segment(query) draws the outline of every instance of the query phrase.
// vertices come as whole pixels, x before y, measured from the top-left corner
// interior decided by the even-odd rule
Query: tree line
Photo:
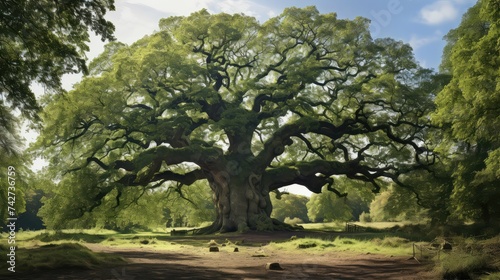
[[[206,183],[199,183],[180,192],[176,191],[159,191],[146,193],[140,200],[124,209],[114,210],[110,207],[103,207],[101,211],[97,211],[74,224],[69,224],[63,220],[64,214],[54,208],[43,207],[45,200],[51,199],[50,194],[52,189],[56,187],[51,181],[45,181],[45,185],[34,192],[27,194],[26,211],[20,218],[19,228],[32,230],[46,228],[57,229],[69,227],[102,228],[120,231],[141,230],[157,230],[163,228],[186,227],[201,227],[211,223],[216,216],[216,210],[211,199],[211,192]],[[381,192],[377,194],[367,190],[349,180],[344,180],[341,189],[358,189],[351,192],[345,197],[339,197],[335,194],[326,190],[318,194],[312,194],[310,197],[287,192],[286,189],[275,193],[271,197],[273,208],[271,218],[293,225],[308,223],[360,221],[365,222],[393,222],[406,221],[422,223],[430,219],[427,209],[408,199],[409,194],[390,184],[384,185]]]

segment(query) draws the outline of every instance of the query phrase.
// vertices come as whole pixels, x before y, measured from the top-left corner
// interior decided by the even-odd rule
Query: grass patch
[[[445,279],[500,279],[500,234],[495,237],[486,239],[457,237],[453,238],[451,242],[454,246],[452,251],[442,254],[436,262],[435,271]]]
[[[56,241],[66,240],[67,241],[73,241],[91,243],[99,243],[108,238],[108,235],[96,234],[90,234],[82,232],[66,232],[58,231],[56,232],[46,232],[34,237],[33,239],[48,243]]]
[[[393,236],[381,237],[383,238],[378,237],[376,238],[363,240],[351,238],[340,237],[336,238],[333,242],[335,246],[336,250],[351,252],[362,253],[379,254],[391,256],[408,256],[412,254],[412,244],[407,240],[403,238]]]
[[[328,223],[310,223],[298,224],[301,226],[306,230],[315,230],[328,231],[332,231],[339,232],[344,231],[345,227],[345,223],[341,222],[330,222]]]
[[[301,253],[305,251],[309,253],[324,253],[325,251],[342,252],[349,252],[365,254],[381,254],[391,256],[399,255],[411,256],[412,252],[412,245],[409,240],[398,237],[390,237],[370,239],[358,239],[342,237],[338,237],[334,238],[323,239],[319,238],[299,238],[282,242],[271,242],[268,246],[273,249],[282,250],[293,252]]]
[[[408,239],[396,236],[391,236],[389,237],[384,237],[383,239],[377,238],[373,239],[372,242],[379,246],[386,247],[397,248],[409,245],[409,241]]]
[[[16,267],[16,272],[38,271],[47,269],[70,268],[83,268],[88,269],[98,267],[113,265],[121,265],[127,263],[124,259],[115,255],[103,253],[96,253],[85,247],[77,243],[65,243],[61,244],[51,244],[29,249],[23,248],[19,248],[16,252],[16,264],[23,264]],[[7,270],[0,272],[1,273]]]
[[[488,257],[483,255],[470,255],[465,253],[457,252],[448,254],[444,254],[441,256],[441,260],[437,268],[441,275],[443,275],[443,279],[468,279],[473,273],[487,270],[491,269],[488,263]]]

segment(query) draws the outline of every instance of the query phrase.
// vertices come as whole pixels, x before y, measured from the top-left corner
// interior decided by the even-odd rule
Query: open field
[[[500,237],[485,240],[480,244],[471,239],[455,239],[456,244],[461,243],[453,254],[441,254],[437,260],[434,254],[429,260],[412,260],[413,244],[423,240],[407,239],[403,233],[385,232],[368,232],[348,233],[318,230],[318,225],[308,225],[313,229],[294,232],[256,232],[201,236],[172,236],[165,232],[149,232],[119,233],[108,230],[79,230],[22,232],[17,235],[18,250],[17,255],[16,279],[166,279],[260,279],[440,279],[450,271],[476,270],[476,279],[495,279],[500,263],[486,258],[500,252]],[[284,270],[266,270],[266,263],[278,262]],[[11,277],[6,269],[3,258],[0,279]],[[488,253],[479,256],[466,250],[480,250],[488,247]],[[209,245],[218,247],[220,252],[209,252]]]

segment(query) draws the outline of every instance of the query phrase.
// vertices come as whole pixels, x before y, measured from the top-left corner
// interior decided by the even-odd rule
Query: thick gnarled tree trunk
[[[207,232],[216,232],[214,231],[227,232],[238,231],[243,232],[249,230],[273,230],[273,221],[270,217],[272,210],[272,206],[270,201],[269,192],[261,183],[261,176],[247,171],[239,174],[232,175],[225,171],[210,172],[209,182],[214,194],[214,200],[217,211],[217,219],[210,227],[205,230]]]

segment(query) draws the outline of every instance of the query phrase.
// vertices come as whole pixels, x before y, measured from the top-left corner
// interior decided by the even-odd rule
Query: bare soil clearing
[[[224,243],[225,239],[243,241],[243,244],[220,247],[220,252],[209,252],[208,243],[206,247],[197,247],[187,246],[178,250],[156,250],[145,245],[141,248],[122,248],[97,244],[85,244],[94,251],[117,254],[127,259],[129,263],[122,266],[97,269],[93,270],[71,269],[62,269],[17,275],[16,279],[110,279],[130,280],[147,279],[386,279],[429,279],[426,267],[407,257],[391,257],[373,254],[359,254],[343,252],[328,252],[323,254],[309,253],[304,249],[295,252],[274,250],[259,245],[264,245],[271,241],[287,239],[294,235],[300,237],[305,234],[294,232],[282,233],[251,233],[227,236],[223,235],[216,242]],[[279,262],[283,270],[266,270],[266,264],[272,262]],[[179,244],[183,244],[182,237],[174,241]],[[233,252],[235,247],[239,247],[239,252]],[[307,236],[313,236],[308,231]]]

